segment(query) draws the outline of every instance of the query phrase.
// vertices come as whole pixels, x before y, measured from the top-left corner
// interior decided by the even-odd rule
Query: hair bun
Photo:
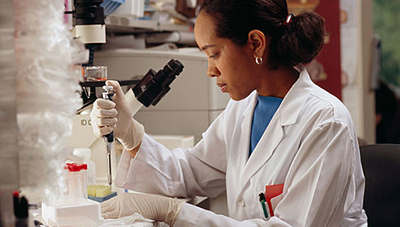
[[[325,32],[323,19],[317,13],[311,12],[305,12],[293,17],[289,18],[290,22],[286,23],[290,14],[283,23],[284,29],[281,37],[276,40],[276,51],[275,56],[271,56],[275,61],[282,62],[287,65],[296,65],[300,63],[308,63],[319,53],[323,46]]]

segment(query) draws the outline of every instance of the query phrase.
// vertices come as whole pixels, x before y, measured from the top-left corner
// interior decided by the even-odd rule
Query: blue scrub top
[[[257,99],[257,103],[253,114],[253,118],[251,132],[249,158],[257,144],[262,136],[265,130],[269,124],[273,116],[279,107],[283,99],[281,98],[266,96],[262,96],[258,95]]]

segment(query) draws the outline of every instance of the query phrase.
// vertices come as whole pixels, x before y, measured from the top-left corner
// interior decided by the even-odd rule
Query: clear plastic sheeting
[[[0,88],[1,92],[0,101],[0,142],[1,146],[0,159],[0,172],[2,173],[0,176],[0,186],[3,190],[4,187],[16,189],[18,186],[18,167],[17,162],[18,158],[17,147],[17,136],[16,113],[16,108],[15,73],[16,75],[14,60],[14,32],[12,14],[12,0],[10,1],[1,1],[0,6],[0,17],[2,18],[0,24],[0,71],[1,79]]]
[[[73,150],[66,145],[72,131],[72,119],[76,111],[82,104],[79,92],[79,80],[82,75],[80,67],[73,66],[78,63],[86,62],[88,55],[83,44],[73,40],[72,34],[63,22],[64,10],[64,1],[60,0],[49,1],[45,0],[14,0],[15,40],[15,49],[17,73],[17,111],[18,133],[19,167],[19,178],[20,186],[26,190],[40,195],[43,200],[48,199],[56,194],[63,185],[64,175],[63,164],[66,158]]]
[[[0,76],[1,80],[0,87],[1,92],[0,101],[0,176],[0,226],[14,226],[14,220],[12,195],[12,191],[18,189],[18,162],[17,139],[16,107],[15,74],[14,35],[13,10],[13,0],[0,0]]]

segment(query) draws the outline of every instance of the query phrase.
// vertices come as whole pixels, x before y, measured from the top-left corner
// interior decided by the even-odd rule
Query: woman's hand
[[[109,80],[111,81],[106,81],[106,85],[112,86],[115,93],[112,101],[102,99],[98,99],[94,102],[92,111],[90,113],[93,131],[96,136],[101,137],[114,131],[114,136],[119,139],[119,140],[126,150],[132,150],[140,145],[144,134],[144,126],[133,119],[131,110],[123,92],[118,82]]]
[[[101,207],[102,217],[106,219],[113,219],[131,215],[135,213],[139,213],[144,217],[153,220],[158,221],[162,221],[172,226],[181,208],[185,202],[176,198],[172,198],[156,195],[147,194],[131,193],[123,193],[115,197],[102,203],[101,202]]]

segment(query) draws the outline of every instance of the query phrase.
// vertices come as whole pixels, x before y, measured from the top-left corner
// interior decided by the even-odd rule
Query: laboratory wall
[[[372,13],[372,0],[341,0],[341,44],[342,96],[342,100],[350,111],[357,130],[358,136],[361,144],[375,144],[375,94],[373,88],[375,82],[372,76],[373,66],[373,48]]]
[[[326,35],[323,48],[320,54],[317,56],[316,61],[320,62],[324,66],[324,71],[317,80],[317,84],[324,88],[334,95],[340,99],[342,98],[341,74],[340,47],[340,34],[339,11],[339,0],[333,1],[321,1],[315,11],[323,17],[325,23]]]
[[[359,44],[359,56],[362,56],[358,65],[358,71],[357,76],[360,86],[358,95],[361,104],[360,111],[357,117],[359,125],[358,127],[359,137],[364,139],[367,143],[371,144],[375,143],[375,95],[371,86],[372,84],[371,78],[372,72],[372,67],[371,63],[373,57],[372,53],[373,41],[372,12],[372,0],[358,0],[358,6],[360,10],[358,25],[361,29],[358,36],[360,41]]]

